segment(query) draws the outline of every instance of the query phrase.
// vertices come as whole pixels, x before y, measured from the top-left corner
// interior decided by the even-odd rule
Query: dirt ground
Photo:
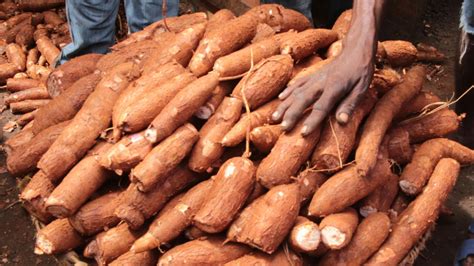
[[[0,265],[57,265],[58,261],[54,257],[48,256],[37,256],[33,254],[34,228],[28,215],[22,208],[18,201],[18,195],[17,180],[6,173],[5,167],[5,156],[0,153]],[[457,44],[459,13],[461,0],[448,0],[442,1],[430,0],[422,21],[415,32],[406,33],[400,36],[392,36],[392,38],[408,39],[414,42],[422,42],[434,45],[448,56],[448,63],[442,66],[432,75],[432,79],[426,83],[426,89],[432,90],[444,99],[450,98],[453,92],[454,80],[454,63]],[[436,228],[427,242],[426,246],[417,259],[415,265],[451,265],[457,249],[462,241],[466,238],[466,230],[468,225],[474,218],[474,202],[473,198],[474,184],[474,167],[463,168],[455,188],[448,200],[447,206],[453,211],[452,215],[442,216],[438,221]],[[7,111],[0,115],[0,127],[4,125],[11,116]]]

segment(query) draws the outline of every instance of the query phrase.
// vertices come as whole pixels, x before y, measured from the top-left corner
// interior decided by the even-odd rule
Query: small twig
[[[241,78],[248,74],[251,71],[246,71],[248,72],[245,72],[241,74],[233,76],[222,77],[218,79],[220,80],[218,81],[225,81],[237,79]]]
[[[249,123],[246,129],[246,134],[245,151],[243,155],[243,157],[248,158],[251,156],[250,145],[250,134],[251,118],[251,114],[250,109],[245,93],[245,89],[248,79],[245,79],[242,88],[241,93],[246,112],[247,118],[248,116]],[[251,72],[254,66],[253,59],[253,51],[251,48],[250,52],[251,56],[251,67],[249,71],[249,73]]]
[[[344,164],[343,164],[337,167],[326,169],[315,169],[315,167],[309,168],[306,170],[313,172],[319,173],[320,172],[330,172],[342,169],[347,166],[354,164],[355,164],[355,160],[352,161]]]
[[[21,203],[21,201],[19,200],[16,201],[11,203],[1,210],[4,211],[5,211],[10,208],[19,203]]]
[[[336,145],[338,156],[340,168],[342,168],[343,163],[340,148],[338,138],[336,134],[332,123],[332,120],[333,119],[329,118],[329,122],[333,136],[335,139]]]

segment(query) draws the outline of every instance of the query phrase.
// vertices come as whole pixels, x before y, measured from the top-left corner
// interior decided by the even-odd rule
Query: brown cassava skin
[[[301,61],[294,65],[293,71],[291,79],[292,79],[301,72],[305,70],[305,69],[314,65],[323,60],[318,54],[314,54],[310,56]]]
[[[446,60],[446,56],[441,52],[436,49],[435,47],[422,43],[418,43],[416,47],[418,51],[417,52],[417,60],[422,62],[433,63],[442,63]]]
[[[18,78],[20,79],[9,78],[6,82],[6,89],[10,92],[15,92],[28,89],[33,88],[40,86],[40,82],[38,80],[27,78]]]
[[[317,71],[318,71],[324,66],[329,63],[334,59],[330,58],[315,63],[310,65],[302,70],[300,72],[293,76],[293,78],[288,82],[288,86],[293,85],[298,79],[309,76],[309,75],[314,73]]]
[[[378,250],[390,233],[391,222],[387,214],[380,212],[371,214],[360,223],[350,243],[343,249],[336,251],[331,251],[324,256],[319,263],[319,265],[326,266],[343,265],[354,266],[363,265],[370,257],[374,253]]]
[[[387,180],[391,174],[390,165],[387,159],[382,156],[377,162],[374,168],[368,176],[358,176],[356,166],[350,166],[339,172],[330,178],[316,191],[309,206],[309,216],[320,217],[339,212],[352,205],[372,192],[381,184]]]
[[[270,152],[272,148],[273,148],[279,137],[283,132],[283,131],[280,125],[266,125],[254,128],[250,133],[250,140],[255,147],[261,152],[266,153]]]
[[[140,163],[145,157],[153,148],[152,144],[149,140],[145,138],[145,131],[143,131],[138,133],[126,136],[125,136],[118,142],[113,145],[107,152],[103,153],[100,157],[99,162],[101,166],[114,171],[121,176],[125,172],[127,172]]]
[[[152,122],[150,127],[147,131],[147,136],[154,136],[154,140],[152,142],[156,143],[171,135],[177,128],[185,124],[193,115],[207,100],[211,96],[219,81],[219,76],[216,72],[211,72],[206,75],[192,82],[178,92],[174,98],[168,102],[162,110],[155,118]]]
[[[393,203],[389,212],[392,222],[396,221],[399,216],[408,206],[412,200],[411,198],[401,191],[399,191],[399,192]]]
[[[24,208],[32,215],[38,219],[43,223],[47,224],[53,219],[52,215],[46,211],[45,204],[46,199],[54,189],[54,185],[45,175],[39,172],[32,176],[30,181],[21,193],[19,197],[22,202]]]
[[[21,0],[17,1],[18,5],[18,9],[24,11],[39,11],[46,10],[59,7],[64,6],[65,2],[64,0],[42,0],[30,1],[24,0]]]
[[[127,224],[123,223],[97,235],[86,247],[84,251],[84,256],[90,258],[94,258],[99,265],[106,265],[113,260],[123,254],[127,252],[130,248],[135,240],[139,238],[142,233],[141,231],[137,231],[131,230]]]
[[[207,37],[212,31],[217,30],[225,23],[235,18],[235,14],[230,10],[226,9],[221,9],[216,12],[209,18],[204,36],[205,37]]]
[[[24,12],[26,13],[21,13],[17,15],[15,15],[11,17],[6,21],[6,25],[10,28],[15,26],[16,25],[20,24],[21,22],[26,21],[30,19],[32,15],[32,13],[28,12]]]
[[[108,264],[108,265],[113,266],[132,266],[136,265],[147,266],[152,266],[156,265],[158,258],[156,252],[152,251],[148,251],[140,253],[134,253],[130,251],[128,251],[117,258],[113,261]]]
[[[40,56],[39,53],[38,49],[36,47],[31,49],[28,52],[26,62],[26,67],[27,69],[34,65],[38,62],[39,56]]]
[[[211,236],[213,237],[204,238],[191,241],[185,243],[174,247],[161,256],[158,262],[157,266],[186,265],[221,265],[238,258],[250,252],[251,250],[248,246],[232,243],[226,243],[224,238],[216,236]]]
[[[407,73],[404,78],[403,82],[396,86],[388,92],[379,100],[366,121],[356,153],[355,157],[357,174],[365,177],[376,164],[379,147],[386,132],[396,115],[406,103],[416,95],[421,89],[425,76],[425,68],[422,66],[413,66]]]
[[[245,204],[243,205],[246,206],[250,204],[255,200],[266,193],[268,190],[258,182],[254,182],[254,185],[252,191],[249,196],[248,196]],[[258,164],[259,163],[256,163],[256,167]]]
[[[332,28],[332,30],[336,32],[337,33],[340,40],[343,39],[348,32],[350,28],[352,17],[352,8],[341,13],[335,22]]]
[[[36,165],[42,156],[49,148],[67,126],[69,123],[69,121],[65,121],[65,122],[52,126],[42,131],[32,138],[29,142],[14,150],[7,158],[7,168],[10,174],[17,176],[26,174],[36,169]]]
[[[20,72],[20,71],[16,65],[12,63],[2,63],[4,64],[0,64],[0,83],[1,85],[5,84],[7,80],[13,77],[16,73]]]
[[[36,235],[35,251],[34,252],[39,255],[44,254],[60,254],[71,250],[80,246],[83,242],[83,240],[79,234],[74,229],[69,223],[67,219],[57,219],[41,229]]]
[[[191,226],[187,228],[184,233],[185,237],[190,240],[193,240],[201,238],[208,236],[210,235],[208,234],[194,226]]]
[[[199,118],[205,120],[209,119],[215,112],[218,108],[226,96],[229,95],[232,90],[232,86],[231,82],[227,82],[223,81],[224,82],[219,82],[218,86],[215,89],[212,94],[204,105],[200,107],[194,115]]]
[[[91,74],[96,70],[96,62],[104,55],[98,54],[87,54],[80,56],[76,57],[56,68],[49,76],[47,80],[47,86],[50,96],[54,98],[58,96],[70,88],[75,88],[71,86],[77,81],[82,78]]]
[[[138,229],[143,224],[145,220],[149,218],[159,211],[168,201],[172,197],[184,189],[188,187],[198,179],[195,173],[194,173],[183,166],[178,166],[169,175],[165,182],[161,185],[157,186],[151,191],[147,193],[140,192],[135,184],[130,184],[126,191],[121,195],[120,204],[115,210],[115,215],[128,224],[134,229]]]
[[[315,193],[328,178],[323,174],[315,171],[311,169],[307,169],[301,172],[300,172],[298,176],[297,177],[297,181],[300,186],[300,191],[302,204],[306,203],[312,198]]]
[[[357,212],[352,208],[348,208],[341,212],[332,214],[325,217],[321,222],[319,226],[321,230],[322,241],[325,245],[331,249],[339,250],[348,245],[351,241],[353,235],[359,223],[358,216]]]
[[[428,184],[421,194],[402,212],[393,226],[389,237],[376,253],[370,259],[366,265],[397,265],[405,256],[437,219],[439,211],[453,187],[456,181],[460,168],[459,163],[452,159],[448,158],[444,158],[438,163],[429,180]]]
[[[263,23],[259,23],[256,28],[256,32],[255,35],[251,41],[251,43],[256,43],[266,39],[274,36],[275,35],[275,31],[272,27],[267,24]]]
[[[11,112],[15,114],[20,113],[25,113],[33,111],[40,108],[44,106],[50,102],[50,99],[35,99],[33,100],[25,100],[17,102],[12,103],[10,104],[10,108]]]
[[[387,67],[383,68],[385,69],[376,69],[371,83],[370,87],[374,88],[376,92],[377,90],[378,95],[382,95],[384,94],[402,81],[402,78],[398,72],[391,68]]]
[[[52,180],[59,180],[73,167],[94,144],[97,138],[110,124],[113,105],[121,92],[137,74],[134,63],[126,63],[117,66],[111,71],[104,76],[95,89],[89,96],[79,111],[74,117],[71,122],[38,163],[38,167]]]
[[[195,214],[200,209],[209,193],[213,184],[212,178],[198,184],[185,193],[177,196],[172,200],[163,208],[151,224],[147,232],[132,245],[131,251],[138,253],[160,247],[163,244],[168,243],[180,235],[192,222]]]
[[[23,50],[20,45],[13,43],[9,44],[8,44],[5,51],[9,62],[17,66],[18,70],[23,71],[26,69],[26,56]]]
[[[4,98],[4,101],[7,105],[11,103],[18,102],[26,100],[47,99],[50,98],[48,93],[45,87],[35,87],[37,88],[32,88],[16,92]]]
[[[33,125],[33,132],[37,133],[44,129],[54,125],[73,118],[80,109],[87,98],[94,90],[101,78],[100,73],[93,73],[82,78],[77,81],[66,91],[59,96],[55,98],[46,105],[40,108],[35,118],[35,122]]]
[[[25,127],[25,128],[11,137],[7,140],[6,140],[4,144],[4,148],[8,157],[12,152],[12,151],[25,144],[29,142],[35,135],[29,127],[29,129]]]
[[[14,43],[17,35],[23,27],[25,25],[31,24],[31,13],[27,13],[25,14],[21,14],[17,16],[12,17],[11,19],[24,15],[27,15],[26,18],[21,21],[17,22],[15,25],[11,25],[11,27],[8,26],[8,21],[2,24],[6,26],[5,31],[6,32],[2,34],[2,39],[3,39],[8,43]]]
[[[440,98],[434,94],[430,92],[421,91],[418,95],[417,95],[411,100],[403,106],[402,110],[398,113],[395,119],[399,120],[403,119],[412,114],[419,113],[421,112],[423,108],[433,103],[440,102],[442,102]]]
[[[41,38],[44,37],[49,38],[49,36],[50,34],[48,29],[44,28],[37,27],[33,35],[35,41],[37,41]]]
[[[193,145],[199,138],[199,134],[193,125],[187,124],[177,129],[177,130],[170,136],[154,147],[136,167],[131,170],[130,179],[133,183],[136,183],[139,190],[143,192],[153,191],[154,187],[164,182],[173,170],[191,151]]]
[[[263,159],[258,168],[256,174],[258,182],[268,188],[278,185],[285,184],[292,182],[292,176],[294,176],[303,164],[307,161],[319,139],[320,135],[320,128],[316,129],[310,134],[304,137],[301,134],[304,119],[302,119],[291,132],[287,132],[281,135],[280,136],[269,154]]]
[[[45,83],[48,77],[52,70],[49,68],[39,65],[34,65],[29,68],[28,68],[26,74],[27,72],[28,77],[35,79],[40,80],[41,83]],[[39,62],[40,62],[43,57],[40,57]]]
[[[203,38],[200,42],[190,62],[188,67],[192,73],[199,77],[205,74],[211,70],[216,60],[221,57],[236,51],[251,40],[255,34],[256,27],[258,22],[253,15],[243,15],[239,17],[225,22],[219,29],[212,30],[205,38]]]
[[[321,238],[321,233],[318,225],[305,217],[299,215],[296,220],[295,224],[290,232],[288,242],[292,249],[301,252],[305,253],[312,252],[316,251],[320,244]]]
[[[254,187],[256,168],[251,160],[241,157],[235,157],[226,161],[221,167],[216,175],[210,192],[202,206],[196,214],[193,221],[195,226],[204,231],[210,233],[215,233],[220,232],[227,228],[234,219],[238,212],[243,206]]]
[[[425,185],[427,183],[437,164],[442,158],[452,158],[459,162],[460,164],[467,165],[474,163],[474,151],[452,140],[441,138],[429,140],[423,143],[414,154],[412,160],[405,168],[400,178],[400,186],[403,191],[404,192],[409,195],[416,195],[420,193]]]
[[[55,26],[65,23],[65,22],[56,12],[50,11],[45,11],[43,12],[44,20],[45,24],[47,24]]]
[[[385,59],[390,66],[399,67],[410,66],[416,61],[417,57],[417,50],[415,46],[411,43],[407,41],[397,40],[392,41],[385,41],[381,42],[382,45],[386,53],[386,57]]]
[[[144,74],[127,88],[119,97],[114,106],[112,120],[115,131],[136,132],[146,128],[172,98],[184,87],[195,79],[193,75],[186,72],[182,66],[175,62],[170,62],[156,69],[156,72],[149,72]]]
[[[35,42],[33,36],[35,28],[30,24],[24,24],[19,31],[15,38],[15,43],[19,44],[19,45],[27,48],[33,46]]]
[[[252,64],[257,64],[264,59],[279,54],[280,50],[279,44],[276,39],[272,38],[268,38],[255,43],[254,43],[228,55],[218,58],[213,66],[213,70],[219,72],[222,77],[236,76],[244,73],[250,70]],[[278,76],[277,74],[274,75]]]
[[[377,96],[369,89],[360,103],[354,110],[350,120],[345,124],[341,124],[336,121],[334,117],[330,117],[322,131],[320,140],[315,149],[312,155],[311,162],[314,168],[318,170],[328,170],[328,172],[334,172],[334,170],[338,170],[347,160],[354,147],[356,141],[356,137],[359,127],[363,120],[370,112],[377,101]]]
[[[97,155],[108,150],[113,144],[106,143],[97,151],[78,162],[64,178],[60,184],[55,189],[48,198],[46,202],[46,208],[48,212],[59,218],[68,217],[74,214],[96,190],[100,188],[105,181],[111,176],[110,172],[100,166],[97,160]]]
[[[60,51],[49,38],[45,37],[42,37],[35,41],[37,42],[36,43],[37,47],[41,54],[45,57],[47,62],[51,65],[53,65],[55,60],[59,56],[60,52]]]
[[[236,146],[244,140],[248,129],[249,133],[252,129],[263,125],[272,122],[271,116],[281,102],[279,99],[275,99],[252,112],[248,115],[249,114],[243,114],[240,119],[224,137],[222,140],[222,145],[225,147],[231,147]]]
[[[33,111],[32,111],[28,113],[21,115],[16,121],[16,122],[20,127],[24,126],[30,122],[35,119],[35,116],[38,111],[38,109]]]
[[[405,130],[397,129],[396,128],[391,130],[388,134],[389,141],[388,142],[387,147],[389,154],[389,158],[401,165],[405,165],[411,161],[414,151],[413,147],[410,144],[410,137],[409,133]]]
[[[297,254],[290,249],[286,250],[281,247],[277,252],[271,255],[266,254],[262,252],[255,251],[241,257],[237,259],[224,264],[226,266],[270,266],[274,265],[283,266],[302,266],[304,262],[302,258]]]
[[[163,19],[149,25],[142,30],[129,35],[128,38],[120,42],[112,47],[113,50],[121,49],[128,46],[133,43],[145,40],[150,39],[155,35],[162,34],[168,32],[165,25],[164,21]],[[202,23],[207,21],[207,14],[203,12],[194,12],[196,13],[187,14],[175,17],[166,17],[166,23],[169,29],[173,33],[177,33],[182,31],[188,28],[194,24]]]
[[[297,34],[295,38],[289,39],[283,42],[280,46],[282,54],[286,54],[291,55],[294,60],[298,61],[312,54],[321,48],[325,48],[330,46],[334,42],[339,38],[336,32],[331,30],[325,29],[309,29],[304,31]]]
[[[380,185],[369,195],[361,202],[359,211],[362,216],[367,217],[371,214],[378,212],[382,212],[387,213],[395,199],[398,194],[399,189],[398,185],[399,177],[395,174],[391,174],[386,182],[385,182]]]
[[[267,24],[273,28],[277,32],[285,32],[291,29],[295,30],[299,32],[312,27],[311,22],[302,14],[298,12],[291,9],[285,9],[282,5],[274,4],[263,4],[253,8],[249,10],[246,14],[252,14],[256,15],[259,22]]]
[[[215,113],[204,125],[199,132],[199,139],[193,149],[189,158],[188,167],[192,170],[198,172],[204,172],[211,168],[213,163],[219,159],[224,152],[224,148],[221,144],[221,141],[225,134],[230,130],[240,117],[243,104],[240,99],[230,97],[226,97]]]
[[[107,72],[115,67],[120,64],[133,62],[139,64],[155,51],[157,51],[160,47],[157,42],[150,40],[145,40],[130,44],[126,49],[125,49],[112,52],[105,55],[100,58],[96,65],[96,68],[103,72]]]
[[[275,98],[287,84],[292,74],[293,66],[293,61],[289,55],[275,55],[264,60],[257,64],[252,71],[245,75],[233,90],[232,95],[233,97],[244,99],[244,95],[251,110],[253,110]]]
[[[74,228],[82,235],[87,236],[93,235],[107,228],[109,228],[117,224],[121,220],[114,215],[114,209],[120,204],[120,194],[125,192],[110,192],[99,197],[84,204],[74,215],[69,217],[69,221]]]
[[[277,186],[272,188],[264,195],[257,199],[244,209],[236,220],[232,224],[227,234],[227,239],[233,241],[246,244],[261,250],[269,254],[274,253],[290,231],[297,217],[300,207],[301,198],[298,183]]]

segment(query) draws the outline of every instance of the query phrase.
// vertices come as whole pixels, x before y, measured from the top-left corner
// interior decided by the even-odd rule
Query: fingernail
[[[344,123],[347,123],[349,118],[348,114],[346,113],[340,113],[339,116],[339,120]]]
[[[275,111],[272,115],[273,120],[277,120],[278,119],[280,114],[279,113],[278,111]]]
[[[282,99],[284,97],[284,93],[280,93],[278,96],[279,99]]]
[[[288,125],[288,122],[287,121],[283,121],[281,124],[281,125],[284,130],[287,129]]]
[[[305,125],[305,127],[304,125],[301,131],[301,132],[303,135],[307,135],[309,133],[308,130],[309,132],[309,127]]]

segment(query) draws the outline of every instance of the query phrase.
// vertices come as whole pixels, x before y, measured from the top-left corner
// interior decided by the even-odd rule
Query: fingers
[[[294,98],[293,96],[289,96],[291,97],[287,98],[280,104],[272,115],[272,120],[276,122],[281,120],[286,111],[292,103]]]
[[[319,100],[313,105],[313,109],[310,115],[306,118],[301,134],[304,136],[311,134],[322,122],[327,116],[337,101],[339,96],[339,94],[331,90],[325,90],[325,91]]]
[[[301,78],[300,78],[293,84],[287,87],[283,92],[278,95],[279,99],[282,100],[286,99],[296,89],[303,86],[308,80],[308,77],[303,77]]]
[[[359,103],[363,97],[365,92],[366,91],[368,86],[363,81],[359,81],[351,92],[341,103],[336,111],[336,120],[340,123],[344,124],[347,123],[355,108]]]
[[[291,104],[285,112],[281,126],[282,126],[283,130],[287,131],[293,128],[295,124],[296,124],[303,114],[306,108],[308,108],[314,101],[314,95],[307,93],[298,93],[300,94],[295,94],[294,99]]]

